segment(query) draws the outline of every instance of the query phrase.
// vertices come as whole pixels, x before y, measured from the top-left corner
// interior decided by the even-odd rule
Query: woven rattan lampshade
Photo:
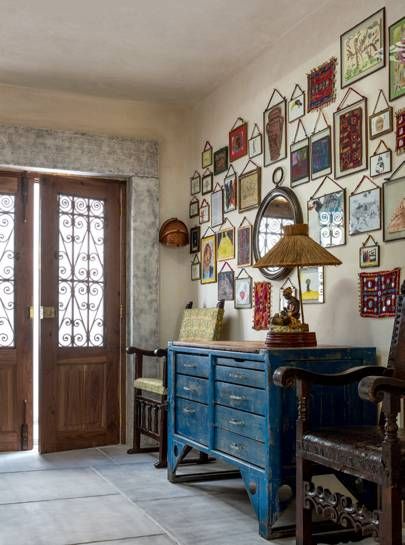
[[[267,254],[258,260],[253,266],[258,268],[271,267],[319,266],[326,265],[340,265],[341,261],[308,236],[308,224],[296,224],[290,225],[284,227],[284,235]]]

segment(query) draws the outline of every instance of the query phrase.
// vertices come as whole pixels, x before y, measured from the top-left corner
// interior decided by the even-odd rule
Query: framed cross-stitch
[[[286,100],[277,89],[274,89],[263,116],[264,151],[264,167],[282,160],[287,157],[287,111]]]
[[[395,311],[397,304],[397,298],[399,293],[400,275],[400,269],[396,268],[392,270],[371,272],[363,272],[359,273],[360,287],[360,301],[359,308],[361,317],[376,318],[391,317],[395,316]]]
[[[200,261],[198,255],[195,255],[191,263],[191,280],[194,281],[200,280],[201,278]]]
[[[385,67],[386,58],[385,45],[385,8],[382,8],[365,19],[340,36],[341,70],[341,87],[344,88],[365,77]]]
[[[237,174],[233,166],[231,164],[224,178],[223,191],[224,195],[223,202],[223,208],[224,214],[228,213],[237,209]]]
[[[228,262],[225,262],[222,267],[218,274],[218,300],[234,300],[234,272]],[[229,270],[224,270],[227,266]]]
[[[213,149],[209,141],[206,141],[202,152],[201,157],[202,168],[206,168],[212,165],[213,159]]]
[[[381,188],[374,183],[369,177],[363,176],[359,183],[349,196],[349,235],[355,235],[377,230],[381,229]],[[374,187],[360,191],[359,190],[365,182]]]
[[[330,60],[311,70],[310,74],[307,74],[308,96],[308,101],[307,108],[308,112],[322,108],[334,102],[336,97],[335,83],[336,77],[336,67],[337,59],[333,56]]]
[[[324,266],[307,266],[299,268],[300,279],[302,288],[302,300],[303,304],[319,304],[324,303]]]
[[[200,226],[195,226],[190,229],[190,253],[200,252]]]
[[[309,139],[301,119],[300,118],[297,125],[294,138],[290,147],[290,181],[291,187],[305,183],[309,181],[310,158],[309,153]],[[304,136],[298,141],[298,134],[301,127]]]
[[[383,240],[387,242],[396,240],[405,239],[405,160],[383,185]]]
[[[247,220],[245,216],[242,221],[237,230],[237,266],[242,267],[251,266],[252,262],[252,226]]]
[[[380,267],[380,247],[372,235],[369,235],[363,243],[359,250],[359,264],[360,268],[365,268]]]
[[[201,284],[205,284],[214,283],[217,281],[217,271],[216,248],[215,234],[204,236],[201,240],[201,255],[200,259],[201,267]]]
[[[389,105],[384,92],[381,88],[380,90],[372,113],[369,117],[369,135],[370,139],[374,139],[392,131],[393,129],[393,108]],[[378,104],[381,98],[383,98],[385,103],[383,108],[378,109]]]
[[[229,133],[229,156],[231,163],[247,154],[248,147],[247,142],[247,123],[242,118],[238,118]]]
[[[350,88],[339,105],[337,110],[334,114],[334,154],[335,178],[341,178],[359,172],[368,168],[368,149],[367,126],[367,99],[358,93],[354,89]],[[356,101],[346,106],[345,103],[351,94],[357,95]]]
[[[380,140],[374,152],[370,157],[370,177],[376,177],[390,172],[392,168],[392,151],[386,144],[383,140]]]
[[[405,23],[405,16],[404,16],[389,27],[389,97],[391,101],[395,100],[405,95]]]
[[[313,195],[308,201],[307,206],[309,232],[309,236],[325,248],[339,246],[346,244],[346,204],[345,189],[336,182],[327,176],[321,183]],[[339,189],[333,192],[321,195],[318,195],[319,191],[327,180],[333,182]]]
[[[214,190],[211,194],[211,227],[216,227],[214,226],[222,225],[223,221],[223,192],[221,187],[217,183]]]
[[[212,192],[213,186],[213,173],[208,169],[206,169],[203,174],[202,179],[202,195],[204,195]]]
[[[226,171],[228,168],[228,147],[226,146],[214,152],[214,175],[217,175],[221,173]]]
[[[262,154],[262,135],[258,126],[257,123],[255,123],[251,136],[248,142],[249,148],[249,158],[251,159]]]
[[[332,171],[331,137],[331,129],[329,126],[310,136],[310,147],[311,169],[311,179],[317,179],[323,176],[330,174]]]
[[[190,191],[191,195],[195,195],[201,192],[201,177],[200,175],[196,170],[193,175],[190,179]]]
[[[197,217],[199,214],[200,209],[199,204],[199,200],[195,197],[194,197],[190,200],[189,207],[189,216],[190,218]]]
[[[249,210],[259,206],[261,199],[261,168],[253,163],[255,168],[245,172],[245,169],[249,166],[249,162],[239,177],[239,212]]]
[[[293,91],[288,103],[288,122],[291,123],[299,119],[305,115],[305,91],[301,88],[299,84],[296,84]]]
[[[245,269],[241,269],[238,275],[235,279],[234,300],[234,309],[248,309],[252,308],[252,278]]]

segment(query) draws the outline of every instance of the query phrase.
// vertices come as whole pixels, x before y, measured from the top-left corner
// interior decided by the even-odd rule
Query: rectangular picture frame
[[[249,146],[249,158],[251,159],[258,156],[262,154],[262,134],[260,133],[253,136],[251,137],[248,142]]]
[[[322,246],[326,248],[341,246],[346,244],[346,192],[344,188],[340,190],[326,194],[310,198],[307,203],[307,212],[309,231],[309,235]]]
[[[234,309],[251,309],[253,305],[252,291],[253,283],[252,277],[248,276],[246,277],[241,277],[235,278],[234,301]]]
[[[359,248],[359,267],[363,269],[367,268],[378,267],[380,266],[380,248],[379,244],[368,246],[363,246]]]
[[[200,251],[200,237],[201,229],[199,225],[197,226],[191,227],[190,232],[190,243],[189,241],[190,249],[190,254],[195,253]]]
[[[211,227],[215,227],[223,224],[224,219],[223,210],[223,193],[222,188],[219,189],[211,193]]]
[[[263,114],[263,129],[264,151],[264,165],[265,167],[276,163],[283,160],[287,157],[287,111],[286,98],[277,103],[268,107]]]
[[[232,129],[229,133],[229,156],[230,162],[236,161],[238,159],[246,155],[248,151],[248,143],[247,145],[248,138],[247,134],[248,128],[247,122],[243,122],[243,123]]]
[[[198,257],[197,254],[191,263],[191,281],[197,281],[201,280],[201,271],[200,262]]]
[[[388,107],[388,108],[374,113],[369,116],[369,139],[375,139],[387,133],[392,132],[393,128],[393,107]]]
[[[190,193],[191,195],[195,195],[201,192],[201,178],[200,174],[196,171],[190,179]]]
[[[405,176],[388,180],[382,184],[383,194],[383,238],[384,242],[388,242],[405,239]]]
[[[238,192],[237,189],[237,176],[238,175],[234,174],[225,178],[224,179],[224,183],[223,188],[224,196],[223,200],[224,206],[224,215],[237,209]]]
[[[389,26],[388,32],[389,36],[389,96],[391,102],[405,96],[405,61],[403,49],[403,38],[405,30],[405,15]]]
[[[381,187],[375,187],[364,191],[353,193],[349,195],[349,234],[352,236],[367,233],[381,229]]]
[[[310,135],[310,167],[311,179],[314,180],[323,177],[332,173],[332,146],[331,127],[329,126]]]
[[[200,258],[201,272],[201,277],[200,281],[202,285],[206,284],[215,283],[217,282],[217,270],[216,247],[216,239],[215,234],[206,236],[201,239],[201,254]]]
[[[299,141],[295,142],[290,145],[290,185],[293,187],[309,182],[310,176],[310,152],[309,145],[310,139],[307,137]]]
[[[239,177],[238,185],[239,193],[238,199],[239,205],[239,212],[250,210],[258,207],[261,201],[261,167],[257,167],[249,171],[242,173]]]
[[[189,207],[189,217],[190,219],[196,217],[200,216],[199,215],[200,210],[199,201],[197,198],[194,198],[190,200]]]
[[[249,225],[243,225],[238,227],[237,232],[237,267],[246,267],[252,265],[252,225],[248,224]]]
[[[218,294],[217,296],[218,300],[233,301],[234,299],[234,270],[221,270],[218,274]]]
[[[325,302],[324,291],[324,266],[309,266],[307,267],[300,267],[299,271],[302,289],[302,300],[303,304],[322,304]]]
[[[228,146],[224,146],[214,152],[214,176],[218,175],[228,170]]]
[[[220,229],[216,234],[217,248],[217,261],[225,261],[234,259],[235,255],[235,229],[232,225],[232,227]]]
[[[212,172],[208,172],[203,174],[202,179],[202,195],[205,195],[211,193],[213,188],[213,174]]]
[[[392,169],[392,149],[387,149],[377,153],[370,156],[370,177],[377,177],[389,173]]]

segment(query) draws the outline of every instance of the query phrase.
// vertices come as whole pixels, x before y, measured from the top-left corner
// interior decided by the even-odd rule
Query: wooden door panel
[[[117,443],[120,437],[120,373],[124,344],[124,325],[121,317],[120,306],[124,297],[121,271],[124,242],[123,222],[120,214],[123,185],[113,181],[46,176],[41,179],[42,225],[42,263],[41,296],[42,306],[56,308],[55,317],[41,321],[41,327],[40,412],[41,416],[40,449],[45,452]]]

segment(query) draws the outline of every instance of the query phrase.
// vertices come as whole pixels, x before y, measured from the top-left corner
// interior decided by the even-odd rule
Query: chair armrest
[[[362,399],[376,403],[382,401],[385,393],[391,394],[398,397],[405,397],[405,380],[398,379],[387,376],[368,376],[361,380],[358,386],[359,395]]]
[[[296,380],[300,380],[305,382],[329,386],[344,385],[359,381],[365,377],[372,375],[380,376],[385,375],[389,375],[392,371],[386,367],[372,366],[362,366],[351,368],[340,373],[326,374],[316,373],[303,369],[281,366],[273,373],[273,381],[277,386],[284,387],[290,387],[294,386]]]
[[[154,357],[155,355],[153,350],[147,350],[133,346],[130,346],[126,348],[126,351],[129,356],[130,355],[134,354],[142,356],[147,356]]]
[[[163,381],[165,388],[167,385],[167,374],[166,363],[167,349],[158,348],[154,350],[147,350],[139,348],[134,346],[131,346],[126,349],[127,354],[130,355],[135,354],[135,369],[134,378],[137,379],[143,376],[143,356],[151,357],[155,357],[164,358],[163,373]]]

